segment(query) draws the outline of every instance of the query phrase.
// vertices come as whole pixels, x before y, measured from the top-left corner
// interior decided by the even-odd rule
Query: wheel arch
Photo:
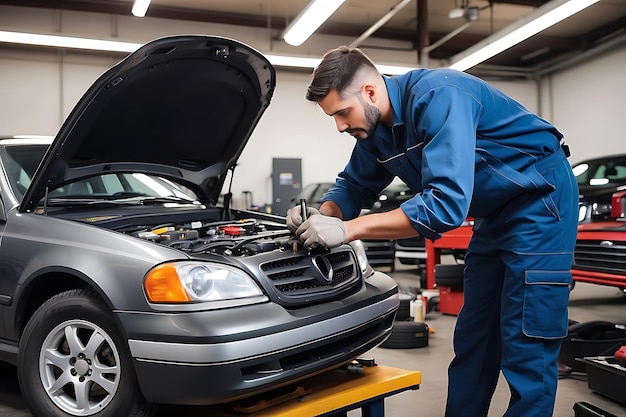
[[[89,279],[77,271],[62,269],[64,270],[47,271],[43,271],[36,276],[30,278],[21,291],[16,307],[15,333],[19,341],[26,325],[37,309],[47,300],[56,295],[72,289],[92,289],[106,305],[111,309],[111,303],[105,295],[104,292]]]

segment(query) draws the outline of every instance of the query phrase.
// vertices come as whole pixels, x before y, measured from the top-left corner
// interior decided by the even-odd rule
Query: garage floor
[[[447,380],[447,366],[452,357],[452,334],[457,317],[434,312],[426,315],[426,322],[436,332],[430,336],[428,347],[412,349],[396,349],[374,348],[367,356],[374,358],[378,364],[422,371],[422,384],[419,390],[405,392],[389,398],[385,401],[386,415],[390,417],[440,417],[444,414]],[[617,323],[626,323],[626,296],[615,288],[578,283],[572,293],[570,303],[570,318],[580,322],[595,320],[605,320]],[[620,417],[626,416],[626,407],[590,391],[584,374],[574,374],[560,380],[554,417],[574,417],[573,404],[578,401],[588,402]],[[22,417],[31,416],[18,392],[15,368],[0,363],[0,417]],[[208,417],[203,407],[180,407],[162,406],[157,416],[196,417]],[[502,378],[493,399],[489,417],[502,416],[509,399],[508,389],[505,382]],[[399,265],[391,274],[402,286],[418,286],[419,279],[415,268]],[[351,417],[359,416],[360,412],[353,411],[347,414]]]

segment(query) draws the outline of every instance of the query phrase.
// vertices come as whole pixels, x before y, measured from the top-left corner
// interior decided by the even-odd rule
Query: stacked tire
[[[416,297],[412,295],[399,293],[400,303],[392,329],[389,338],[379,345],[379,347],[393,349],[407,349],[424,347],[428,345],[429,337],[429,328],[427,324],[422,322],[413,321],[413,317],[410,316],[410,302]]]

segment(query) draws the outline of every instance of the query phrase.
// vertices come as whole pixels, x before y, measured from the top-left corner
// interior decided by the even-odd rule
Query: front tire
[[[18,360],[18,377],[21,391],[34,416],[48,417],[91,416],[96,414],[100,417],[147,417],[154,414],[156,406],[146,402],[139,389],[128,349],[111,313],[95,292],[88,290],[71,290],[55,296],[45,302],[33,315],[27,324],[20,342]]]

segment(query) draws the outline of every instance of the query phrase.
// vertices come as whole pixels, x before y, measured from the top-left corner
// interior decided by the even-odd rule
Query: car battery
[[[159,234],[159,241],[162,242],[192,240],[198,239],[199,235],[198,231],[194,230],[175,230],[171,231],[166,231]]]

